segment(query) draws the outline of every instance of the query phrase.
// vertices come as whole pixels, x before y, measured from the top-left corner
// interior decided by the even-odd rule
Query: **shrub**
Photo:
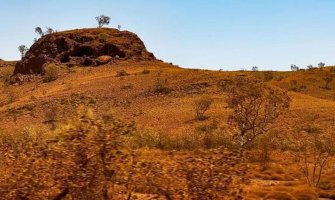
[[[167,150],[185,150],[208,149],[217,148],[222,147],[231,149],[236,148],[232,135],[227,129],[220,127],[216,120],[199,126],[195,130],[191,130],[180,133],[174,134],[169,134],[162,132],[156,132],[152,130],[144,129],[146,130],[137,131],[125,139],[125,143],[128,147],[137,149],[138,148],[145,148]]]
[[[265,170],[269,165],[270,160],[271,162],[271,155],[274,149],[275,142],[274,142],[276,139],[273,134],[269,133],[270,134],[263,135],[261,136],[256,140],[252,150],[251,151],[252,154],[251,155],[249,158],[250,160],[258,162],[261,164],[263,170]]]
[[[213,101],[211,97],[207,96],[204,96],[199,99],[195,101],[194,105],[195,111],[195,118],[198,120],[206,120],[205,113],[210,107]]]
[[[277,75],[275,78],[276,81],[281,81],[285,78],[281,75]]]
[[[21,133],[7,134],[0,134],[0,153],[1,165],[7,169],[2,171],[0,178],[0,193],[2,199],[79,199],[112,199],[108,193],[109,187],[114,180],[115,170],[121,171],[119,162],[114,162],[115,157],[121,153],[115,153],[121,143],[119,140],[124,136],[133,132],[134,128],[133,123],[126,123],[118,119],[109,112],[102,117],[96,117],[90,109],[81,109],[75,117],[71,118],[67,123],[59,127],[52,132],[39,128],[36,131],[28,130]]]
[[[124,70],[120,70],[119,72],[118,70],[116,77],[120,77],[129,76],[129,74]]]
[[[228,122],[239,130],[239,133],[235,135],[239,140],[241,148],[242,149],[252,144],[255,139],[260,135],[267,133],[273,121],[289,108],[290,103],[290,99],[286,92],[266,86],[263,83],[256,80],[244,78],[238,78],[233,82],[236,84],[229,93],[227,101],[228,107],[233,110],[228,119]]]
[[[153,92],[161,94],[167,94],[171,92],[171,90],[167,85],[168,80],[165,78],[157,78],[154,84],[153,88]]]
[[[329,87],[329,85],[333,80],[333,75],[332,75],[330,73],[326,74],[326,75],[323,79],[325,83],[325,86],[321,88],[323,88],[328,90],[332,89]]]
[[[103,43],[107,42],[108,36],[109,35],[103,34],[99,34],[99,41]]]
[[[273,80],[274,76],[274,72],[270,71],[267,71],[263,73],[263,80],[265,81],[269,81]]]
[[[59,105],[57,104],[53,104],[48,108],[50,109],[46,110],[45,115],[45,123],[51,124],[51,129],[54,130],[56,128],[56,124],[60,110],[61,109]]]
[[[5,86],[3,90],[4,93],[7,99],[7,102],[5,103],[9,104],[15,102],[18,98],[19,97],[18,92],[15,87],[11,86]]]
[[[142,74],[150,74],[150,70],[144,69],[142,72]]]
[[[300,166],[300,168],[305,177],[308,184],[312,187],[318,187],[322,179],[325,169],[331,158],[335,152],[335,142],[332,134],[323,131],[319,132],[319,131],[311,133],[304,132],[302,131],[297,134],[295,140],[292,141],[296,149],[295,154],[296,152],[296,160]]]
[[[44,67],[43,82],[51,82],[58,79],[60,71],[59,65],[58,67],[56,64],[48,64],[48,65]]]
[[[307,89],[307,86],[303,85],[299,85],[297,80],[292,80],[291,79],[289,88],[288,90],[290,91],[299,92],[303,91]]]

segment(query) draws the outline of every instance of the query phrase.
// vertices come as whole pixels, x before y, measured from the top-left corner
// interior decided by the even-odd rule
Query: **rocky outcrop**
[[[136,59],[141,60],[154,60],[155,58],[153,54],[147,51],[145,45],[136,34],[126,31],[120,31],[116,29],[104,28],[100,28],[98,29],[86,29],[74,30],[50,34],[39,39],[28,51],[24,59],[16,64],[14,74],[43,74],[45,64],[50,63],[61,63],[66,64],[71,67],[75,65],[84,66],[97,66],[118,60]]]

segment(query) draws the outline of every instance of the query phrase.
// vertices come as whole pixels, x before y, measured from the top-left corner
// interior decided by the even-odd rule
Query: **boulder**
[[[97,59],[98,64],[102,65],[105,64],[106,64],[112,61],[114,59],[112,57],[107,55],[102,55],[104,56],[99,56]]]

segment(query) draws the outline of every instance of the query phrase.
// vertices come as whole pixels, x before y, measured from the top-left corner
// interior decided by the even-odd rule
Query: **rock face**
[[[61,63],[66,64],[69,66],[77,65],[84,66],[96,66],[119,60],[137,59],[140,60],[154,60],[155,58],[153,54],[147,51],[145,45],[136,34],[126,31],[120,31],[116,29],[104,28],[97,29],[86,29],[74,30],[50,34],[39,39],[30,49],[23,60],[17,63],[15,67],[14,74],[43,74],[45,64],[50,63]]]

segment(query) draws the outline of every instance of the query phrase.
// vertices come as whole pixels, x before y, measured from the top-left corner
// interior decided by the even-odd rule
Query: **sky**
[[[157,58],[188,68],[195,68],[232,70],[249,69],[253,66],[257,66],[262,70],[289,70],[291,64],[295,64],[303,68],[310,64],[316,65],[321,61],[329,65],[335,65],[335,0],[98,0],[0,0],[0,58],[7,60],[16,60],[20,58],[20,54],[17,48],[20,44],[32,45],[34,38],[38,37],[34,30],[38,26],[43,27],[48,26],[60,31],[70,29],[96,27],[95,17],[102,14],[112,17],[109,27],[115,27],[122,24],[122,29],[134,32],[144,41],[148,50],[154,53]]]

